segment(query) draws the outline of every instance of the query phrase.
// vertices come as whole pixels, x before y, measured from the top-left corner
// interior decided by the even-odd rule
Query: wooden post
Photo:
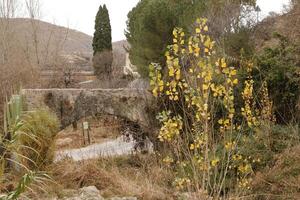
[[[90,129],[87,129],[88,141],[89,144],[91,144],[90,135]]]
[[[78,129],[77,125],[77,121],[75,119],[72,123],[73,131],[77,131],[77,127]]]
[[[83,138],[83,143],[85,146],[85,135],[84,122],[82,124]]]

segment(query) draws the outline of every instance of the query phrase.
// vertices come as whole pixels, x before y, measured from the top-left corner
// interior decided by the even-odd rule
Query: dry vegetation
[[[275,162],[273,166],[267,169],[265,169],[261,172],[257,173],[254,179],[253,186],[253,190],[252,188],[253,193],[257,195],[257,198],[274,199],[279,200],[283,200],[288,199],[295,200],[300,199],[300,145],[294,147],[286,149],[283,153],[276,156]]]
[[[70,126],[58,133],[58,122],[55,116],[47,111],[37,111],[24,115],[20,123],[10,124],[10,130],[13,134],[28,133],[29,136],[20,137],[20,143],[9,143],[8,155],[23,148],[24,159],[19,162],[31,170],[46,170],[53,180],[46,182],[43,189],[34,187],[25,194],[32,199],[42,199],[52,196],[63,198],[84,186],[96,186],[104,197],[123,196],[134,196],[141,200],[204,199],[220,199],[295,200],[300,199],[300,139],[299,124],[283,124],[277,123],[273,112],[274,104],[270,97],[266,80],[260,87],[256,87],[255,77],[256,69],[252,60],[240,60],[240,66],[233,68],[229,58],[214,54],[213,47],[221,41],[214,43],[205,19],[198,19],[194,26],[194,32],[188,41],[184,29],[176,28],[173,33],[173,44],[166,53],[166,69],[156,63],[151,66],[151,83],[153,95],[159,98],[164,111],[157,115],[162,124],[160,131],[152,134],[152,138],[163,141],[154,154],[137,154],[119,157],[102,158],[75,162],[67,158],[56,163],[52,163],[55,150],[62,150],[82,147],[82,121],[88,121],[91,126],[92,143],[99,143],[120,136],[127,125],[125,121],[110,115],[88,117],[77,122],[77,127]],[[20,86],[27,87],[43,87],[40,74],[41,69],[51,69],[57,72],[52,74],[50,87],[76,87],[74,76],[75,71],[85,69],[85,65],[90,62],[92,37],[61,27],[38,21],[39,11],[38,1],[27,0],[26,8],[31,19],[14,19],[16,6],[13,0],[0,1],[11,9],[0,8],[0,107],[4,104],[5,98]],[[257,26],[254,34],[257,52],[263,51],[261,47],[273,47],[279,43],[271,38],[272,32],[276,31],[285,36],[296,46],[299,42],[299,3],[288,12],[282,15],[268,18]],[[128,79],[119,79],[122,75],[120,66],[125,66],[127,42],[121,41],[114,44],[112,77],[116,79],[114,84],[117,87],[127,85]],[[24,174],[24,170],[17,170],[4,166],[5,171],[0,177],[0,193],[6,193],[18,189],[19,180]],[[240,15],[239,8],[227,4],[218,16],[207,16],[213,19],[218,18],[212,29],[215,35],[220,35],[227,26],[231,26],[230,16]],[[94,84],[110,88],[112,83],[105,80],[98,80]],[[73,61],[79,57],[81,67],[75,66]],[[2,154],[4,143],[8,141],[1,138],[0,149]],[[300,56],[296,55],[294,64],[298,68]],[[188,193],[197,197],[188,196],[184,198],[180,196]],[[241,69],[247,72],[244,78]],[[0,123],[2,115],[0,108]]]
[[[95,185],[101,192],[104,197],[121,196],[134,196],[144,200],[159,200],[172,199],[176,196],[176,192],[171,188],[171,182],[173,175],[166,167],[159,164],[158,158],[154,155],[148,156],[150,155],[134,155],[130,156],[112,158],[74,162],[70,160],[65,160],[52,165],[49,169],[54,179],[58,184],[49,189],[50,193],[60,196],[65,196],[63,189],[67,188],[70,189],[77,189],[86,186]]]

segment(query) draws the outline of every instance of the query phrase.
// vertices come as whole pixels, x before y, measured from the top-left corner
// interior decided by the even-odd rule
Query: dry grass
[[[99,189],[104,197],[121,196],[134,196],[144,200],[157,200],[174,199],[174,192],[172,189],[170,182],[173,178],[172,172],[160,165],[157,161],[154,155],[131,155],[133,156],[83,161],[81,162],[74,162],[69,160],[65,160],[51,166],[51,171],[54,179],[59,185],[53,185],[52,192],[59,196],[66,195],[61,190],[66,188],[70,189],[77,189],[82,187],[94,185]]]
[[[253,194],[256,196],[251,199],[268,200],[284,200],[288,199],[291,200],[295,200],[300,199],[300,145],[294,147],[286,149],[283,153],[277,156],[276,161],[274,166],[269,169],[264,169],[262,172],[258,173],[254,179],[253,186]]]

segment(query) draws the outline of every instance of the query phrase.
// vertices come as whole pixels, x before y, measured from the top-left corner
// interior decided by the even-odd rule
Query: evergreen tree
[[[254,5],[256,0],[195,0],[141,0],[128,14],[127,28],[126,37],[131,47],[129,53],[132,64],[136,65],[140,74],[144,77],[148,77],[148,67],[151,62],[165,63],[164,53],[167,49],[168,45],[172,44],[172,32],[175,27],[181,27],[186,30],[189,30],[191,24],[199,17],[204,17],[211,18],[215,22],[209,25],[215,29],[212,25],[216,22],[215,16],[218,16],[218,19],[225,20],[223,14],[228,14],[228,10],[223,8],[226,3],[230,5],[233,8],[244,8],[240,5]],[[215,23],[219,26],[216,28],[222,31],[214,31],[218,34],[213,34],[217,40],[221,32],[228,27],[221,27],[222,23]],[[239,17],[240,10],[236,9],[238,14],[233,13],[233,17]],[[229,19],[228,22],[229,22],[236,21],[235,19]]]
[[[95,23],[95,29],[93,41],[93,45],[94,55],[98,52],[101,52],[105,50],[112,50],[112,45],[111,28],[109,14],[106,5],[104,4],[104,5],[99,7],[99,10],[96,16]]]
[[[106,5],[104,4],[105,5],[99,7],[99,10],[96,16],[95,23],[95,31],[93,41],[93,48],[94,52],[93,65],[95,72],[95,73],[100,79],[107,78],[110,73],[111,73],[112,69],[112,63],[113,59],[112,50],[112,45],[111,28],[109,14]]]

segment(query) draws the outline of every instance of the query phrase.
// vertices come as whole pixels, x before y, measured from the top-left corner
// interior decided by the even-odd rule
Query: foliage
[[[49,161],[50,156],[49,151],[47,151],[53,142],[54,133],[56,133],[58,127],[57,118],[45,111],[38,111],[24,114],[22,103],[22,97],[19,95],[13,95],[9,102],[8,101],[4,108],[5,118],[5,134],[1,135],[0,142],[0,183],[2,184],[6,177],[4,173],[13,172],[23,173],[24,174],[18,184],[16,189],[0,199],[11,200],[16,199],[32,185],[39,185],[39,187],[43,187],[43,183],[50,178],[44,173],[31,171],[28,167],[26,163],[29,162],[33,165],[41,166],[41,161],[32,156],[29,152],[39,153],[39,157],[45,156]],[[34,142],[41,146],[42,144],[44,148],[35,148],[38,146],[33,146]]]
[[[112,46],[111,29],[109,14],[105,4],[102,6],[100,6],[98,12],[96,16],[95,23],[95,30],[93,40],[93,44],[94,56],[97,52],[101,52],[105,50],[112,50]]]
[[[4,133],[5,134],[1,135],[0,142],[1,151],[0,152],[0,178],[8,166],[9,167],[12,167],[13,163],[10,160],[13,155],[18,163],[20,161],[19,148],[20,144],[19,138],[22,133],[20,129],[22,125],[21,117],[23,110],[22,102],[22,98],[21,95],[13,95],[9,101],[6,100],[6,103],[4,107]]]
[[[46,182],[50,181],[51,179],[49,176],[43,173],[38,172],[38,173],[30,171],[29,172],[22,176],[21,180],[20,180],[16,189],[17,190],[15,190],[11,192],[7,195],[3,197],[0,197],[0,200],[15,200],[19,198],[33,183],[38,183],[38,185],[42,185]]]
[[[173,32],[173,44],[169,46],[165,54],[167,71],[167,77],[163,78],[162,74],[163,68],[158,64],[150,64],[150,84],[152,88],[152,92],[155,97],[168,99],[164,107],[164,111],[159,114],[158,118],[162,124],[158,138],[169,147],[170,153],[164,160],[168,165],[173,167],[178,176],[173,184],[179,189],[195,190],[200,193],[204,191],[215,198],[219,198],[223,195],[227,195],[228,190],[235,191],[239,197],[250,185],[252,171],[252,163],[258,162],[256,158],[244,158],[240,151],[241,139],[244,134],[253,133],[262,120],[273,122],[272,103],[269,98],[266,83],[262,89],[261,108],[257,106],[254,96],[254,83],[252,75],[253,63],[244,61],[243,64],[247,70],[247,76],[243,84],[243,90],[241,94],[243,105],[237,105],[235,101],[235,92],[239,83],[237,76],[237,70],[233,67],[228,66],[224,57],[217,57],[215,49],[215,43],[209,35],[207,19],[198,19],[193,32],[189,38],[182,28],[175,28]],[[238,115],[243,116],[243,121],[236,120]]]
[[[22,154],[26,157],[30,158],[29,163],[29,167],[33,169],[38,169],[40,170],[52,163],[54,157],[54,153],[55,137],[59,129],[59,123],[57,118],[55,114],[47,110],[36,110],[25,114],[23,118],[23,125],[20,130],[25,133],[20,139],[22,144],[28,148],[23,148]]]
[[[235,1],[237,0],[225,1],[221,0],[213,1],[198,0],[194,1],[186,0],[142,0],[137,5],[128,15],[127,28],[126,37],[131,46],[129,53],[131,62],[138,67],[139,72],[145,77],[147,76],[149,71],[148,66],[151,62],[160,63],[165,63],[164,53],[166,50],[168,45],[172,43],[172,39],[171,34],[174,27],[181,27],[187,30],[197,17],[202,16],[207,16],[213,19],[215,24],[219,24],[211,32],[217,33],[215,37],[220,37],[224,32],[226,30],[233,30],[233,26],[237,27],[241,25],[240,21],[242,5],[254,5],[256,0]],[[221,22],[216,23],[217,19]],[[228,13],[231,8],[232,12]],[[226,27],[220,25],[224,25],[226,23]]]
[[[130,51],[130,59],[133,64],[137,66],[140,74],[145,77],[148,73],[148,65],[152,62],[164,63],[164,53],[168,44],[172,42],[171,34],[174,27],[181,26],[190,25],[195,18],[202,12],[203,1],[193,1],[193,3],[187,0],[177,0],[173,1],[165,0],[142,0],[137,5],[128,15],[127,30],[126,35],[127,39],[131,46]]]
[[[256,76],[255,80],[266,80],[268,84],[271,96],[270,96],[274,103],[274,110],[278,121],[283,123],[287,123],[293,120],[297,117],[297,104],[299,100],[300,96],[300,62],[299,58],[300,48],[300,44],[294,43],[290,43],[287,38],[278,34],[273,35],[279,40],[279,44],[273,48],[269,48],[265,49],[263,53],[257,57],[258,63],[258,67],[259,71]]]
[[[226,53],[226,55],[236,59],[241,57],[241,53],[244,58],[249,59],[253,56],[254,52],[254,44],[251,38],[252,30],[251,28],[245,27],[240,27],[237,31],[233,33],[229,33],[225,34],[224,39],[224,44],[223,48]]]
[[[255,171],[260,171],[266,168],[272,167],[275,163],[274,162],[276,159],[276,155],[283,153],[286,149],[291,148],[299,144],[300,140],[300,134],[298,126],[289,125],[287,126],[277,125],[268,121],[264,121],[260,126],[255,129],[255,135],[244,135],[242,138],[240,148],[241,155],[247,158],[256,158],[258,162],[252,165]]]
[[[13,95],[10,100],[11,101],[7,102],[4,108],[4,130],[5,134],[10,134],[8,133],[12,131],[8,129],[11,127],[15,124],[20,120],[23,107],[22,106],[22,99],[20,95]]]

